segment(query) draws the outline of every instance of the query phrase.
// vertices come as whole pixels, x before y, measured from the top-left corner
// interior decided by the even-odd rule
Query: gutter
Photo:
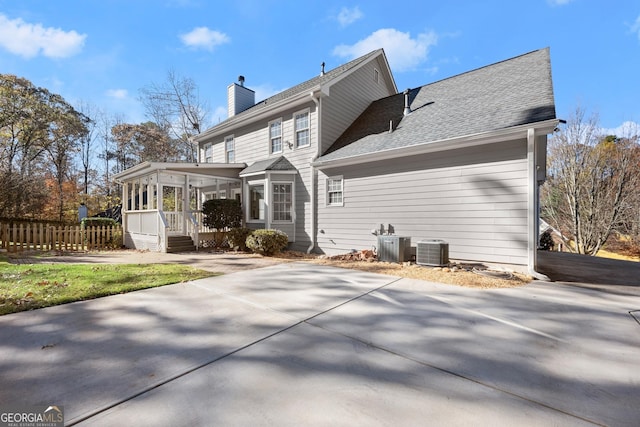
[[[377,161],[447,150],[462,148],[479,145],[511,140],[515,138],[526,138],[528,129],[532,128],[532,124],[527,124],[493,131],[469,135],[413,145],[384,150],[334,159],[314,161],[311,165],[319,168],[349,166],[362,163]],[[558,123],[558,119],[553,119],[533,124],[533,126],[539,134],[550,134],[556,127]]]

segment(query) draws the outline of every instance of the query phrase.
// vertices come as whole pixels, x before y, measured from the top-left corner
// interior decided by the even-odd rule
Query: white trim
[[[232,134],[224,137],[223,143],[224,145],[224,157],[225,163],[230,164],[235,163],[236,147],[234,134]],[[229,150],[228,149],[227,144],[230,140],[233,144],[233,149],[232,151],[234,155],[234,162],[229,162],[228,155]]]
[[[269,213],[269,209],[267,195],[268,197],[267,179],[262,180],[258,180],[251,182],[247,182],[247,194],[246,198],[247,202],[246,221],[247,223],[262,224],[267,224],[268,217]],[[262,186],[263,190],[263,219],[255,219],[251,218],[251,187],[255,187],[257,186]]]
[[[321,170],[325,168],[347,166],[370,162],[417,155],[440,151],[450,150],[518,139],[526,139],[528,129],[535,129],[537,134],[551,134],[559,122],[558,118],[546,121],[487,132],[446,139],[404,147],[395,148],[384,150],[332,160],[316,161],[311,164]]]
[[[311,116],[310,107],[305,108],[305,109],[297,111],[292,114],[293,128],[293,141],[294,139],[293,146],[294,150],[300,149],[307,148],[311,146]],[[296,118],[297,115],[301,115],[306,113],[307,117],[307,125],[306,129],[308,133],[308,140],[307,144],[303,145],[298,145],[297,135],[298,131],[296,124],[297,123]],[[304,128],[300,130],[305,130]]]
[[[268,123],[267,131],[268,139],[268,150],[269,154],[282,154],[284,150],[284,125],[282,117],[271,120]],[[280,151],[273,151],[273,139],[271,135],[271,126],[275,123],[280,123]]]
[[[275,181],[270,181],[270,185],[271,189],[270,195],[272,199],[269,204],[270,206],[270,218],[272,218],[271,223],[274,224],[295,224],[295,211],[296,207],[295,202],[295,181],[286,181],[279,180]],[[278,185],[291,185],[291,203],[290,212],[291,220],[275,220],[274,209],[275,202],[273,199],[274,192],[273,191],[273,186]]]
[[[337,175],[333,176],[327,176],[325,183],[325,206],[329,207],[336,206],[344,206],[345,190],[344,180],[343,175]],[[341,203],[330,203],[329,190],[329,181],[340,181],[341,185]]]

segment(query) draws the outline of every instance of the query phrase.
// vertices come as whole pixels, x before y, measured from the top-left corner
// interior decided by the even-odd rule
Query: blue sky
[[[380,47],[385,49],[399,90],[422,85],[544,47],[550,47],[558,118],[567,118],[578,105],[598,113],[602,127],[613,129],[628,121],[640,122],[640,2],[627,0],[508,0],[332,1],[238,0],[229,2],[198,0],[76,0],[36,1],[0,0],[0,72],[19,75],[66,98],[71,103],[87,102],[134,123],[146,120],[138,98],[140,88],[164,81],[169,70],[194,80],[212,112],[211,123],[226,118],[226,87],[243,74],[259,100],[317,75],[324,60],[327,70]]]

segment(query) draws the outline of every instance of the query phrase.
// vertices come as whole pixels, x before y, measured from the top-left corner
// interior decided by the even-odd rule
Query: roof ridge
[[[457,74],[419,86],[415,88],[409,88],[411,90],[436,84],[442,82],[460,77],[468,74],[477,72],[481,70],[497,66],[501,64],[505,63],[527,56],[537,53],[542,52],[548,51],[550,50],[549,46],[544,48],[541,48],[509,58],[485,65]]]

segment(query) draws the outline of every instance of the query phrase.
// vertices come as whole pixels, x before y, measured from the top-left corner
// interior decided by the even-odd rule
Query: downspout
[[[535,270],[537,262],[538,233],[539,227],[538,218],[539,202],[537,172],[536,132],[534,128],[527,129],[527,167],[528,189],[528,196],[527,223],[528,227],[527,240],[527,260],[528,274],[539,280],[550,281],[549,277]]]
[[[306,252],[310,254],[315,247],[317,242],[316,231],[317,226],[316,221],[316,203],[315,201],[317,196],[315,175],[316,173],[315,167],[311,164],[314,162],[320,157],[322,151],[321,112],[321,99],[322,91],[311,92],[310,95],[316,106],[317,128],[317,149],[315,157],[311,161],[309,165],[310,169],[310,202],[311,224],[311,242]]]

